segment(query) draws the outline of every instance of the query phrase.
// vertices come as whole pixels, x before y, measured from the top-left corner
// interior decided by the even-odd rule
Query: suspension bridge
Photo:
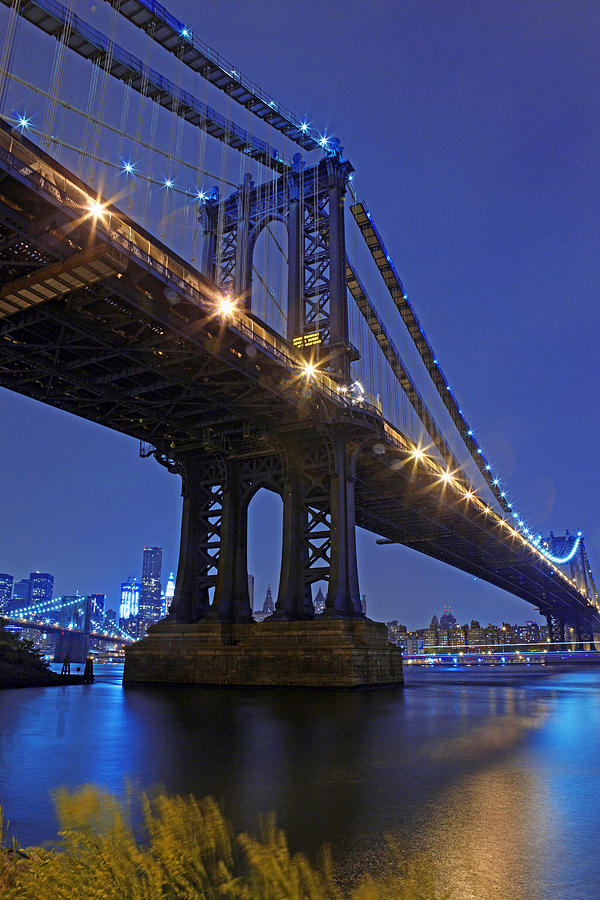
[[[327,581],[325,620],[361,620],[354,526],[379,534],[381,543],[401,543],[505,589],[535,606],[546,617],[552,641],[563,641],[569,628],[581,645],[600,639],[600,603],[581,532],[544,538],[525,520],[470,426],[408,296],[339,140],[289,111],[198,37],[193,22],[182,22],[152,0],[113,0],[100,4],[93,28],[74,8],[52,0],[0,0],[4,36],[0,68],[0,385],[131,436],[140,441],[140,451],[182,477],[184,507],[177,585],[167,624],[173,629],[204,623],[251,623],[246,560],[247,510],[252,496],[264,486],[283,498],[283,547],[279,590],[273,622],[307,622],[313,618],[312,585]]]
[[[54,636],[54,657],[56,662],[63,662],[66,658],[72,662],[85,662],[89,654],[90,640],[94,640],[94,645],[120,649],[134,641],[132,637],[115,623],[109,622],[103,624],[93,617],[93,612],[90,597],[75,596],[57,597],[47,601],[38,602],[19,609],[14,609],[7,615],[2,616],[3,624],[33,632]]]

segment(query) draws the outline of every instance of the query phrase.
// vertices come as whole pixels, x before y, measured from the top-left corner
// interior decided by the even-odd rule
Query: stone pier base
[[[124,683],[162,683],[225,686],[322,688],[360,688],[401,685],[403,681],[401,650],[388,641],[386,625],[366,619],[340,619],[318,618],[312,621],[272,621],[244,624],[205,622],[188,625],[179,625],[164,621],[152,626],[144,639],[126,648]]]

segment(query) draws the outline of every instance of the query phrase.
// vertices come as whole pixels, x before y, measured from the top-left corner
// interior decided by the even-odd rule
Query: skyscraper
[[[54,583],[54,576],[48,573],[35,572],[31,572],[29,580],[30,582],[30,601],[32,605],[50,602],[52,598]]]
[[[170,572],[169,576],[164,594],[162,599],[161,608],[161,617],[166,616],[169,612],[170,607],[174,597],[175,589],[175,578],[174,573]]]
[[[274,610],[274,604],[272,596],[272,592],[269,584],[267,588],[265,599],[263,605],[262,611],[265,616],[273,614]]]
[[[457,624],[456,618],[452,615],[450,606],[446,607],[445,604],[443,608],[443,613],[440,620],[440,628],[447,629]]]
[[[106,596],[105,594],[93,594],[88,596],[88,600],[90,604],[90,612],[91,618],[100,623],[102,623],[104,619]]]
[[[6,574],[0,574],[0,614],[5,613],[9,611],[12,594],[14,576]]]
[[[12,609],[23,607],[29,605],[31,588],[30,579],[21,579],[20,581],[15,583],[13,587],[13,601],[20,601],[16,603],[12,602]]]
[[[140,592],[139,613],[144,620],[155,621],[159,619],[161,614],[161,580],[162,558],[162,547],[145,547],[143,553],[142,578]]]
[[[121,601],[119,611],[119,620],[127,620],[132,617],[138,615],[140,600],[140,585],[135,577],[121,584]]]

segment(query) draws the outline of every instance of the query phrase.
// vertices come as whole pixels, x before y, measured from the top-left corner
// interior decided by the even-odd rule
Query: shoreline
[[[74,675],[61,675],[48,670],[41,670],[15,664],[0,662],[0,690],[18,688],[60,686],[84,684],[84,674]]]

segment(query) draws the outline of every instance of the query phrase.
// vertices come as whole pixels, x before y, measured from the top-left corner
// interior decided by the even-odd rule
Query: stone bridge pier
[[[182,476],[183,510],[179,565],[174,599],[167,618],[150,629],[148,637],[127,650],[124,680],[269,686],[350,687],[402,683],[401,651],[388,642],[386,626],[367,619],[361,609],[356,554],[354,495],[355,466],[360,444],[340,431],[325,431],[304,441],[296,434],[293,443],[259,436],[250,447],[244,440],[227,448],[203,447],[160,461]],[[283,502],[283,527],[279,587],[274,614],[262,623],[253,622],[248,589],[247,551],[248,507],[254,495],[263,487],[280,494]],[[315,618],[311,584],[324,580],[329,583],[324,614]]]

